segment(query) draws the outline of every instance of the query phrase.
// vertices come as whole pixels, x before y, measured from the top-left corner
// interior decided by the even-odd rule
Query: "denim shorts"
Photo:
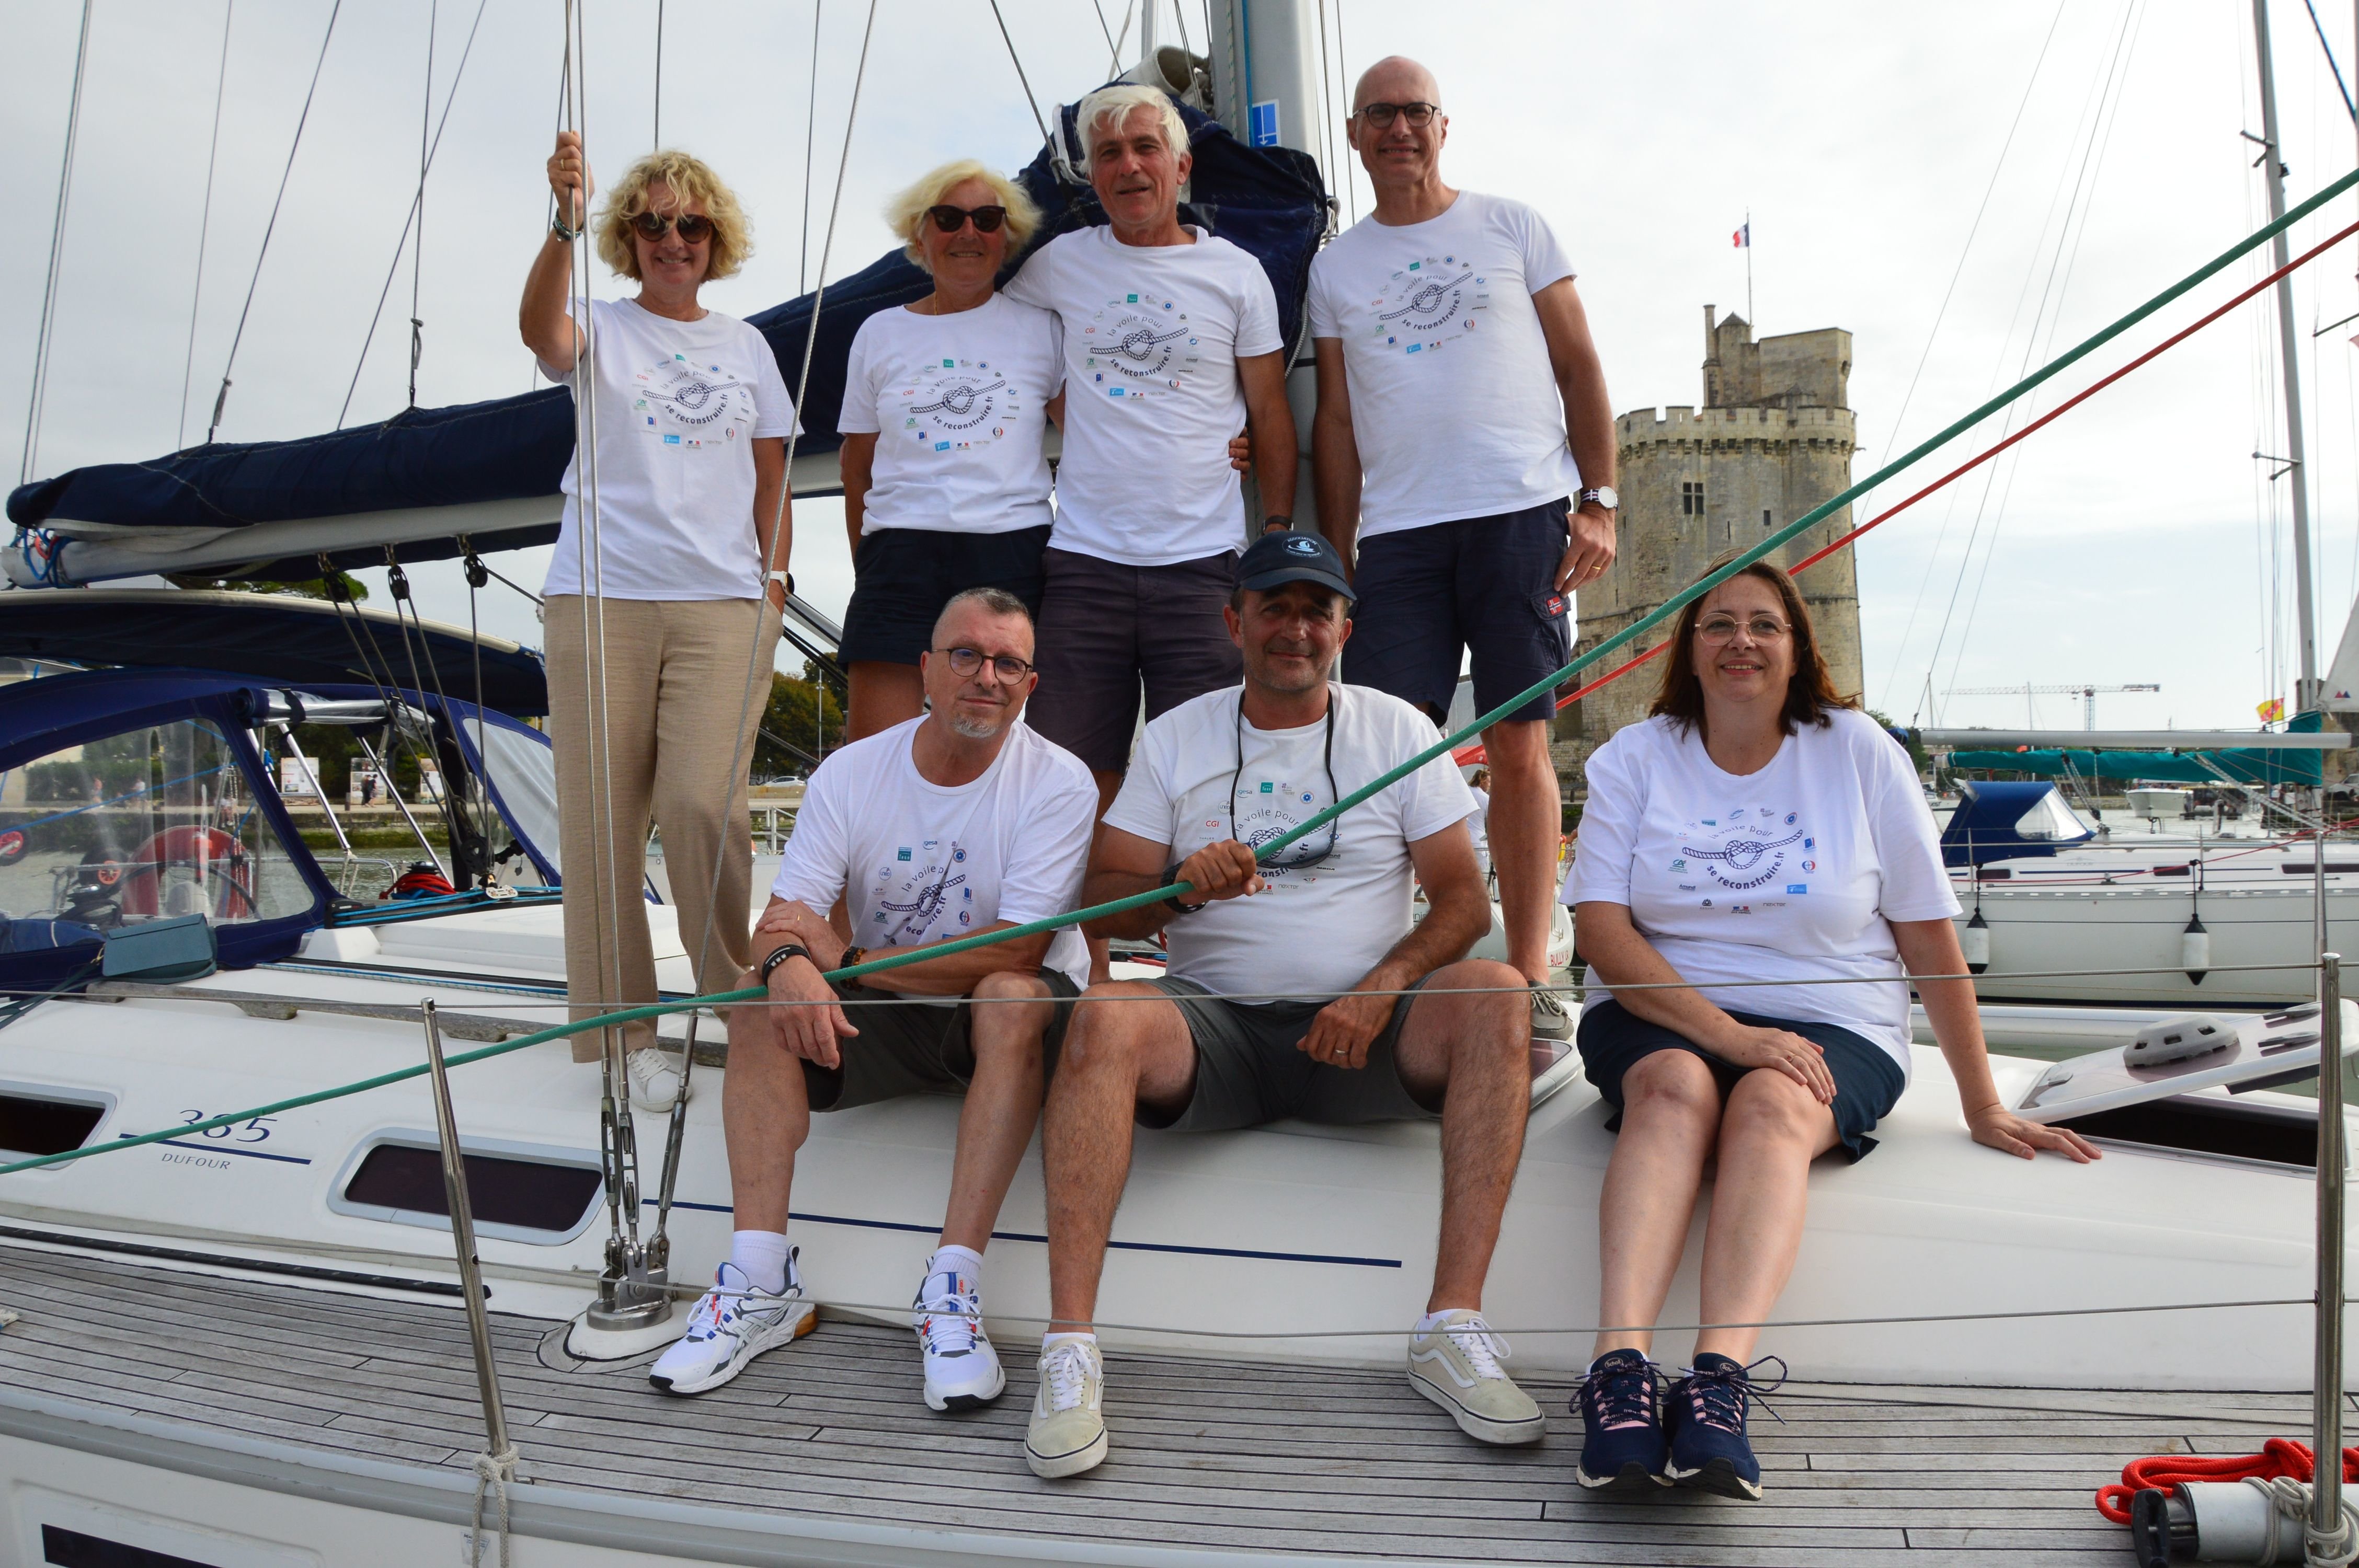
[[[1023,600],[1037,619],[1044,588],[1042,559],[1050,528],[1045,525],[1006,532],[973,534],[908,527],[879,528],[864,535],[854,555],[855,585],[846,610],[840,655],[843,663],[872,662],[915,665],[930,644],[933,627],[944,605],[957,593],[978,587],[1000,587]]]
[[[1571,663],[1571,595],[1554,588],[1556,573],[1570,542],[1568,500],[1560,500],[1513,513],[1424,525],[1365,539],[1359,546],[1352,637],[1343,655],[1343,679],[1401,697],[1438,717],[1448,714],[1461,668],[1462,650],[1470,652],[1476,709],[1484,713]],[[1548,720],[1556,711],[1553,694],[1543,693],[1507,716],[1510,720]]]
[[[1855,1033],[1833,1024],[1734,1012],[1729,1015],[1743,1025],[1788,1031],[1821,1045],[1837,1092],[1832,1107],[1841,1145],[1850,1162],[1859,1161],[1878,1143],[1869,1133],[1898,1099],[1907,1084],[1900,1066],[1886,1051]],[[1723,1060],[1665,1026],[1643,1021],[1610,999],[1582,1012],[1576,1038],[1587,1077],[1614,1109],[1606,1129],[1619,1131],[1624,1106],[1622,1081],[1628,1069],[1646,1056],[1660,1050],[1683,1049],[1701,1058],[1712,1071],[1723,1103],[1748,1069]]]

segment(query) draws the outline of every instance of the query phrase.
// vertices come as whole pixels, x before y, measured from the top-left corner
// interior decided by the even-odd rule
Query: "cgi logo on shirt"
[[[1490,308],[1488,281],[1454,255],[1427,256],[1415,260],[1390,276],[1382,294],[1371,301],[1375,313],[1372,336],[1377,346],[1412,354],[1435,348],[1473,330],[1480,314]]]
[[[1142,290],[1108,303],[1082,329],[1084,368],[1115,397],[1157,395],[1180,390],[1201,363],[1201,344],[1185,311],[1177,310],[1175,303]]]

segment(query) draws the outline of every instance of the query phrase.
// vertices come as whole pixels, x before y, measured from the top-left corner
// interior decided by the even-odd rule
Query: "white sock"
[[[785,1292],[789,1251],[789,1238],[782,1231],[733,1230],[729,1261],[757,1289],[774,1294]]]
[[[934,1251],[926,1262],[924,1271],[928,1279],[939,1273],[949,1273],[964,1277],[980,1292],[983,1257],[972,1249],[958,1245],[944,1245]]]
[[[1428,1313],[1422,1315],[1413,1330],[1414,1334],[1420,1336],[1430,1335],[1439,1330],[1451,1312],[1462,1309],[1443,1309],[1442,1311]]]

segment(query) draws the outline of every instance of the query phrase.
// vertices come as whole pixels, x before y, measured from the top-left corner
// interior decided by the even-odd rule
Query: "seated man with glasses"
[[[1542,1435],[1541,1413],[1499,1367],[1506,1349],[1480,1316],[1482,1291],[1520,1152],[1528,1101],[1527,992],[1514,969],[1462,957],[1491,921],[1465,821],[1473,802],[1447,752],[1256,862],[1255,853],[1436,742],[1433,725],[1401,699],[1331,681],[1353,597],[1333,548],[1311,534],[1267,534],[1246,549],[1224,623],[1243,656],[1244,685],[1198,697],[1150,722],[1097,843],[1083,898],[1092,904],[1186,881],[1193,892],[1093,923],[1113,937],[1166,936],[1168,979],[1093,985],[1076,1006],[1043,1132],[1052,1307],[1026,1449],[1031,1469],[1048,1478],[1082,1473],[1103,1460],[1103,1363],[1092,1324],[1114,1215],[1128,1174],[1135,1125],[1196,1131],[1240,1129],[1289,1117],[1335,1124],[1439,1118],[1443,1176],[1439,1256],[1427,1313],[1408,1336],[1410,1382],[1486,1443],[1530,1443]],[[1430,914],[1412,926],[1412,877],[1430,900]]]
[[[790,1183],[812,1110],[842,1109],[918,1092],[965,1090],[940,1246],[924,1262],[914,1308],[928,1405],[936,1411],[973,1408],[997,1398],[1006,1380],[979,1318],[983,1252],[1036,1122],[1071,1003],[1088,973],[1084,941],[1072,928],[920,960],[831,986],[821,972],[1069,912],[1076,907],[1096,809],[1094,784],[1079,760],[1016,721],[1036,683],[1031,621],[1021,600],[1001,589],[961,591],[943,608],[920,665],[929,711],[832,754],[813,773],[753,946],[754,967],[741,984],[766,986],[770,1002],[731,1009],[723,1108],[734,1214],[731,1255],[691,1314],[688,1333],[650,1368],[655,1386],[678,1395],[701,1392],[731,1380],[756,1356],[815,1326],[788,1235]],[[841,900],[848,929],[830,923]]]

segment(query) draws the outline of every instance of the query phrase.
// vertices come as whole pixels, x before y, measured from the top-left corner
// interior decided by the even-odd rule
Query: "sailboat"
[[[0,1460],[17,1556],[48,1563],[406,1563],[508,1551],[531,1563],[1190,1562],[1202,1552],[1528,1555],[1536,1541],[1647,1538],[1570,1497],[1564,1434],[1536,1456],[1473,1454],[1403,1413],[1398,1341],[1421,1309],[1438,1222],[1436,1128],[1274,1126],[1206,1137],[1143,1132],[1101,1300],[1101,1335],[1143,1397],[1116,1413],[1140,1439],[1084,1488],[1050,1489],[1024,1473],[1011,1438],[1022,1390],[982,1419],[921,1425],[901,1299],[947,1184],[957,1104],[922,1096],[821,1119],[800,1160],[795,1220],[826,1326],[702,1404],[667,1402],[642,1377],[680,1312],[600,1328],[626,1231],[658,1308],[726,1253],[730,1194],[712,1073],[676,1113],[678,1163],[636,1188],[601,1136],[598,1081],[554,1041],[443,1068],[443,1044],[489,1051],[564,1016],[552,788],[528,654],[412,616],[270,600],[237,607],[252,635],[223,655],[212,595],[70,587],[159,568],[291,570],[466,554],[549,537],[571,417],[550,392],[336,435],[60,474],[10,499],[35,546],[11,560],[29,590],[0,596],[0,654],[93,666],[0,686],[0,988],[23,1001],[0,1025],[0,1140],[22,1169],[0,1176]],[[2008,1102],[2107,1141],[2100,1166],[2004,1161],[1969,1143],[1942,1059],[1923,1047],[1875,1161],[1816,1170],[1803,1266],[1780,1307],[1779,1352],[1819,1379],[1949,1390],[2298,1390],[2310,1388],[2310,1180],[2343,1112],[2271,1090],[2359,1043],[2359,1014],[2329,989],[2312,1008],[2208,1055],[2150,1068],[1998,1060]],[[1308,7],[1225,0],[1208,58],[1141,61],[1191,105],[1198,210],[1264,258],[1291,314],[1328,211],[1309,135],[1315,55]],[[1536,1386],[1585,1361],[1607,1109],[1562,1050],[1534,1050],[1527,1153],[1485,1303]],[[364,903],[296,827],[285,784],[294,728],[337,724],[438,762],[446,844],[420,837],[449,892]],[[920,284],[889,256],[832,289],[755,318],[789,364],[816,336],[807,421],[821,429],[857,314],[912,298]],[[992,1329],[1013,1346],[1046,1318],[1038,1155],[1020,1173],[995,1238]],[[1053,147],[1025,174],[1060,223],[1087,222],[1066,110]],[[273,477],[369,463],[386,481],[338,485],[339,510]],[[1500,1498],[1536,1476],[1562,1499],[1511,1503],[1506,1528],[1463,1518],[1469,1495]],[[685,949],[652,906],[661,985],[689,990]],[[815,451],[795,471],[806,494],[830,482]],[[695,1049],[726,1073],[709,1017]],[[1658,1354],[1685,1355],[1692,1332],[1670,1328]],[[686,1044],[693,1012],[661,1026]]]

